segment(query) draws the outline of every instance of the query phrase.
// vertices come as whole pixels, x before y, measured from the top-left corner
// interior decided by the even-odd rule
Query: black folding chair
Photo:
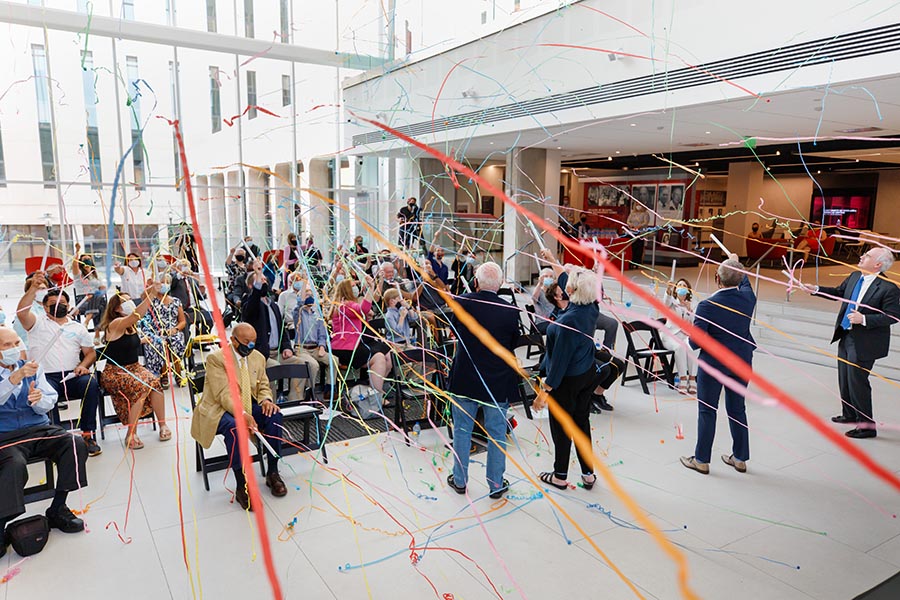
[[[196,470],[202,473],[205,489],[209,492],[209,473],[231,468],[231,457],[227,454],[218,456],[208,457],[205,450],[199,442],[195,442],[196,454]],[[200,372],[191,377],[189,390],[192,412],[195,411],[197,403],[203,392],[205,381],[205,372]],[[262,458],[262,454],[257,441],[251,437],[251,442],[256,446],[257,452],[252,458],[252,462],[259,462],[261,474],[265,477],[265,462]]]
[[[663,345],[658,331],[647,323],[640,321],[622,322],[627,341],[627,347],[625,365],[622,374],[622,384],[635,379],[639,379],[644,393],[649,395],[648,381],[662,379],[674,387],[674,351],[666,349]],[[632,363],[636,369],[636,374],[629,376],[628,371]],[[658,359],[660,365],[657,369],[654,364]],[[644,342],[644,336],[649,340]]]
[[[268,367],[266,373],[282,413],[284,421],[290,420],[303,422],[303,436],[302,445],[308,450],[313,448],[310,444],[310,422],[315,423],[318,446],[322,453],[323,462],[328,462],[323,431],[319,417],[323,412],[321,405],[315,394],[314,387],[307,364],[293,364]],[[291,381],[296,379],[306,380],[309,384],[308,393],[312,400],[286,401],[287,394]],[[282,455],[288,455],[297,453],[299,449],[291,444],[282,445]]]
[[[393,389],[394,405],[394,422],[401,427],[402,433],[407,434],[416,423],[434,423],[439,426],[448,421],[445,416],[448,406],[445,398],[439,393],[435,393],[431,386],[439,390],[445,390],[446,364],[439,353],[422,348],[415,348],[402,351],[392,352],[394,377]],[[424,409],[421,416],[411,419],[407,417],[405,404],[414,400],[420,402]],[[410,445],[408,434],[406,444]]]

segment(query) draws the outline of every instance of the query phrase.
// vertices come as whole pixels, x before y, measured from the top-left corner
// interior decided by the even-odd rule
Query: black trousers
[[[591,366],[585,373],[575,376],[564,377],[559,387],[550,393],[557,402],[572,418],[576,426],[587,436],[589,444],[591,440],[590,413],[590,404],[596,378],[595,367]],[[562,426],[551,413],[549,419],[549,424],[554,447],[554,474],[561,479],[567,479],[572,440],[567,434]],[[579,451],[578,456],[583,475],[593,473],[593,455],[583,456]]]
[[[872,393],[869,378],[869,372],[874,366],[875,360],[862,361],[858,360],[856,347],[854,341],[849,335],[845,335],[839,342],[838,349],[838,376],[843,416],[861,423],[868,423],[874,427],[872,408]]]
[[[58,426],[49,424],[29,427],[6,433],[0,435],[0,518],[12,518],[25,512],[24,489],[28,479],[27,463],[29,459],[37,457],[51,459],[57,467],[57,491],[73,491],[87,485],[86,472],[87,451],[84,440],[81,435],[73,435]]]
[[[604,349],[595,352],[596,374],[595,383],[595,387],[601,387],[606,391],[614,384],[625,368],[625,362]]]

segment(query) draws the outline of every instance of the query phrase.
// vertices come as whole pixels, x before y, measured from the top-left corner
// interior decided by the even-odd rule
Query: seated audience
[[[246,484],[246,477],[238,444],[237,424],[234,415],[234,400],[230,392],[229,379],[222,350],[218,350],[207,356],[204,391],[194,411],[191,426],[191,436],[204,448],[209,448],[216,434],[223,435],[227,452],[236,482],[234,498],[243,509],[253,511],[255,507],[251,506]],[[282,427],[283,417],[278,406],[272,401],[272,393],[266,371],[267,358],[255,350],[256,332],[249,324],[239,323],[233,329],[228,352],[232,353],[234,365],[238,372],[237,376],[240,399],[249,434],[256,435],[262,434],[275,452],[280,456],[284,433]],[[266,484],[274,497],[284,497],[288,489],[278,471],[278,458],[266,449],[267,467]]]
[[[145,299],[138,305],[126,294],[117,294],[111,297],[101,321],[101,328],[106,345],[102,353],[107,362],[100,377],[100,383],[110,396],[118,418],[128,429],[126,444],[129,449],[136,450],[145,446],[136,433],[139,418],[155,414],[159,426],[159,440],[169,441],[173,435],[166,423],[165,403],[158,377],[154,375],[138,361],[141,343],[135,326],[150,310],[152,299],[159,295],[160,283],[154,283],[148,287]]]
[[[25,347],[13,330],[0,326],[0,531],[5,531],[7,524],[26,511],[24,491],[28,476],[27,462],[29,458],[49,458],[55,463],[57,473],[55,494],[46,514],[50,527],[69,533],[84,531],[84,524],[66,505],[68,493],[87,486],[86,469],[87,450],[81,436],[71,435],[61,427],[50,423],[47,414],[53,407],[57,398],[55,390],[48,382],[41,367],[36,362],[25,360]],[[6,553],[7,543],[4,539],[0,544],[0,558]]]

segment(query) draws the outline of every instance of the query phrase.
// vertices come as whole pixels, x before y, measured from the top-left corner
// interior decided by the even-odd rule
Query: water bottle
[[[421,432],[421,428],[420,423],[416,422],[413,427],[411,434],[413,438],[418,438]]]
[[[677,390],[679,388],[680,384],[680,376],[677,374],[675,374],[674,379],[674,388]]]

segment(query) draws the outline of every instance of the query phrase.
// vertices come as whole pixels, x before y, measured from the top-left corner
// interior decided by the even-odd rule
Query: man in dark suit
[[[448,391],[452,395],[453,440],[454,460],[453,473],[448,476],[448,483],[459,495],[466,492],[472,433],[478,408],[483,408],[485,429],[489,442],[487,457],[487,479],[491,498],[500,499],[508,488],[508,481],[503,478],[506,459],[507,412],[510,400],[518,396],[518,374],[491,350],[454,315],[450,322],[457,336],[457,345],[449,380]],[[461,296],[458,300],[460,306],[500,344],[513,353],[519,330],[519,311],[496,294],[503,280],[502,270],[496,263],[483,263],[475,272],[476,292]]]
[[[844,433],[849,437],[859,439],[877,437],[876,427],[873,419],[871,389],[869,374],[876,360],[888,355],[890,343],[890,327],[900,319],[900,291],[896,285],[880,275],[890,269],[894,261],[891,249],[876,247],[861,256],[858,265],[859,271],[851,274],[837,287],[802,286],[810,293],[830,299],[842,299],[842,306],[837,315],[832,343],[838,340],[838,377],[843,413],[832,417],[833,423],[856,424],[855,428]]]
[[[718,289],[713,295],[699,304],[695,313],[694,326],[704,331],[750,366],[755,344],[750,332],[750,322],[756,303],[756,297],[737,255],[731,254],[729,259],[720,264],[716,274]],[[683,466],[708,475],[716,426],[717,409],[723,384],[702,366],[697,376],[698,402],[698,423],[697,442],[694,456],[680,458]],[[749,458],[749,439],[744,395],[727,387],[725,393],[725,402],[733,444],[732,455],[722,455],[723,461],[741,473],[746,472],[746,462]],[[701,349],[699,359],[725,376],[733,378],[742,386],[746,386],[747,381],[741,379],[705,349]],[[692,338],[689,342],[694,349],[700,347]]]
[[[272,301],[268,294],[268,283],[262,271],[262,261],[254,261],[252,272],[247,277],[248,292],[244,297],[241,310],[241,320],[251,325],[256,333],[255,349],[267,359],[267,366],[276,366],[280,364],[301,364],[300,359],[294,356],[292,340],[285,327],[283,316],[276,302]],[[288,400],[305,400],[305,390],[301,389],[301,380],[294,379],[288,395]]]

